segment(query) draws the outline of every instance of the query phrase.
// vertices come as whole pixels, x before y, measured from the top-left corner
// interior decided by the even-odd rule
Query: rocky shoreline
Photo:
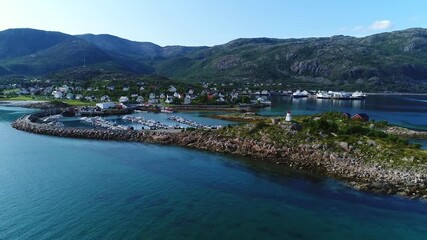
[[[400,127],[394,126],[387,128],[385,132],[389,134],[391,134],[405,137],[412,138],[427,138],[427,131],[416,131]]]
[[[181,146],[214,152],[230,154],[241,156],[247,156],[262,161],[267,161],[276,164],[289,166],[293,168],[328,176],[345,181],[350,185],[360,190],[376,192],[387,194],[396,194],[413,198],[422,198],[427,199],[427,176],[425,172],[418,172],[414,170],[406,170],[385,168],[377,164],[367,164],[361,159],[342,153],[337,153],[325,150],[321,146],[306,144],[296,146],[280,147],[265,142],[243,138],[227,138],[219,136],[212,131],[160,132],[121,130],[87,129],[53,127],[45,124],[36,123],[31,121],[31,114],[17,119],[12,125],[16,129],[32,133],[63,137],[104,140],[127,141]]]

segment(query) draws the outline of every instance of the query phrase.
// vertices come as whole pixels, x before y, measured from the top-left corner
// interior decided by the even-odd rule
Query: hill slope
[[[383,33],[361,38],[342,36],[336,36],[324,38],[282,39],[261,38],[245,39],[237,39],[225,44],[212,47],[159,46],[148,42],[136,42],[110,35],[95,35],[89,34],[74,36],[56,32],[48,32],[30,29],[11,29],[0,32],[0,75],[14,74],[41,75],[85,65],[117,71],[150,74],[154,73],[176,79],[190,81],[208,81],[250,83],[278,82],[297,87],[331,87],[345,89],[414,91],[427,91],[427,29],[416,28],[387,33]]]
[[[96,46],[78,37],[56,32],[51,32],[29,29],[11,29],[0,32],[0,75],[12,74],[39,75],[74,67],[79,67],[95,65],[104,68],[114,69],[118,71],[129,71],[139,73],[152,73],[154,69],[130,58],[123,58],[120,56],[112,55],[100,49]]]
[[[387,86],[395,89],[401,87],[416,86],[424,86],[427,78],[427,29],[409,29],[408,30],[374,35],[362,38],[339,36],[326,38],[288,39],[287,40],[263,38],[251,39],[238,39],[225,44],[191,53],[181,58],[168,59],[157,63],[156,68],[159,74],[163,74],[170,77],[183,78],[190,80],[222,80],[236,82],[244,81],[257,82],[278,82],[315,85],[335,85],[351,87],[357,85],[366,89],[387,89]]]

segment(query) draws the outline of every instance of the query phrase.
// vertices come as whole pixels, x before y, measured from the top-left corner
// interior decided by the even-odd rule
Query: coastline
[[[411,93],[407,92],[409,93],[401,92],[395,92],[391,93],[365,93],[369,96],[370,95],[377,95],[394,96],[392,95],[401,96],[409,95],[416,96],[427,96],[427,93]]]
[[[49,102],[47,101],[40,101],[36,100],[32,101],[26,100],[0,100],[0,104],[3,105],[12,106],[23,107],[27,107],[32,105],[33,104],[39,104]]]
[[[30,120],[31,114],[17,119],[12,125],[16,129],[32,133],[63,137],[103,140],[126,141],[173,145],[226,154],[253,158],[260,161],[270,162],[274,164],[288,166],[298,170],[302,170],[338,179],[357,189],[386,194],[396,194],[413,198],[422,198],[427,199],[427,174],[422,171],[387,168],[375,163],[369,164],[359,157],[351,156],[345,153],[326,151],[319,146],[306,144],[291,146],[280,146],[264,141],[239,137],[227,138],[220,136],[214,131],[193,131],[159,132],[132,130],[134,131],[124,130],[84,129],[55,127],[44,124],[35,123]]]

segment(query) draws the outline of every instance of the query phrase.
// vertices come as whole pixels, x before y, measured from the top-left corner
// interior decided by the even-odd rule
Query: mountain
[[[107,52],[114,54],[121,55],[138,58],[147,58],[156,57],[161,54],[162,48],[155,44],[147,42],[138,42],[132,41],[114,36],[106,34],[95,35],[93,34],[86,34],[82,35],[78,35],[76,36],[90,43]]]
[[[74,36],[56,32],[51,32],[29,29],[11,29],[0,32],[0,75],[16,74],[33,75],[42,75],[58,71],[86,66],[102,69],[142,74],[156,74],[184,81],[207,81],[245,83],[282,83],[291,87],[305,87],[309,88],[328,87],[343,89],[417,91],[427,91],[427,29],[415,28],[401,31],[382,33],[360,38],[345,36],[338,36],[319,38],[286,39],[256,38],[237,39],[227,43],[211,47],[161,46],[147,42],[137,42],[105,34],[98,35],[88,34]]]
[[[238,39],[225,44],[191,53],[181,58],[173,58],[158,63],[156,67],[157,72],[166,76],[190,80],[198,80],[240,82],[280,82],[295,86],[301,85],[314,86],[323,86],[328,85],[346,88],[359,88],[369,90],[375,89],[394,90],[410,87],[416,89],[423,86],[426,90],[427,70],[427,29],[409,29],[408,30],[377,34],[371,36],[360,38],[344,36],[336,36],[325,38],[283,39],[258,38],[254,39]]]
[[[93,34],[86,34],[82,35],[78,35],[76,36],[93,44],[99,48],[103,50],[112,54],[133,57],[142,60],[162,60],[174,57],[179,57],[194,52],[198,50],[206,49],[209,47],[195,47],[175,46],[171,46],[161,47],[155,44],[148,42],[140,42],[132,41],[114,36],[106,34],[95,35]]]
[[[34,53],[54,46],[61,43],[68,41],[72,41],[76,39],[75,37],[61,33],[57,32],[52,32],[42,31],[31,29],[8,29],[0,32],[0,59],[7,59],[19,57],[29,55]]]
[[[120,71],[128,71],[142,73],[152,73],[154,69],[130,58],[123,58],[119,56],[112,55],[102,50],[96,46],[78,37],[57,32],[52,32],[29,29],[11,29],[0,32],[0,75],[13,74],[36,75],[41,75],[60,70],[69,68],[96,65],[102,67],[106,67]]]

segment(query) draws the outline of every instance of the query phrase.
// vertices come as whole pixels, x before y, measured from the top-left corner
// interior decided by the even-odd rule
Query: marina
[[[366,98],[367,96],[366,94],[360,91],[356,91],[352,93],[346,92],[341,92],[343,91],[338,92],[334,91],[318,91],[315,96],[316,98],[321,99],[329,99],[348,100],[362,100]]]
[[[122,119],[128,122],[140,124],[144,126],[143,128],[144,130],[146,126],[149,130],[166,129],[180,129],[183,127],[177,126],[173,126],[162,123],[159,121],[158,121],[151,119],[146,120],[144,117],[136,117],[129,115],[127,115],[122,118]]]
[[[133,128],[128,126],[120,125],[114,122],[106,120],[100,117],[83,117],[79,119],[83,122],[83,123],[94,126],[96,128],[100,128],[112,130],[133,130]]]
[[[205,129],[218,129],[222,127],[221,125],[208,125],[199,123],[195,121],[178,116],[172,116],[167,119],[169,119],[176,122],[188,125],[190,127],[198,129],[202,128]]]

